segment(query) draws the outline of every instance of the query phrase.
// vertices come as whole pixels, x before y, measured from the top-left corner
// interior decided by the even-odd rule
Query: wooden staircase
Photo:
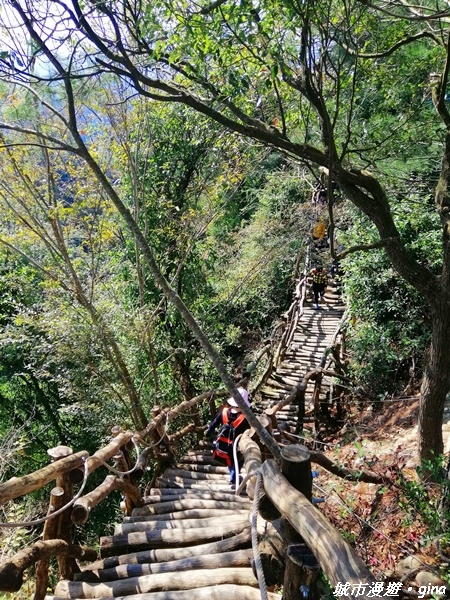
[[[264,410],[275,405],[289,395],[293,387],[298,385],[303,379],[306,373],[320,366],[326,349],[330,347],[345,312],[345,307],[340,294],[338,281],[331,279],[328,284],[323,300],[319,303],[319,309],[314,309],[312,291],[308,288],[302,316],[299,320],[290,344],[284,353],[282,360],[261,389],[260,410]],[[277,420],[285,425],[287,430],[295,431],[298,408],[295,404],[289,404],[277,412]],[[332,386],[332,378],[325,376],[321,382],[320,402],[327,402]],[[312,398],[314,382],[309,380],[306,390],[306,398]]]
[[[168,469],[144,498],[144,506],[134,509],[131,517],[125,517],[123,523],[115,526],[114,535],[100,538],[101,560],[83,567],[73,581],[59,581],[53,595],[46,596],[46,600],[102,598],[136,600],[224,600],[260,600],[260,594],[257,580],[250,565],[252,557],[250,519],[252,504],[248,497],[236,496],[229,482],[228,468],[212,465],[211,448],[196,452],[190,452],[172,469]],[[280,599],[278,595],[269,592],[269,600]]]

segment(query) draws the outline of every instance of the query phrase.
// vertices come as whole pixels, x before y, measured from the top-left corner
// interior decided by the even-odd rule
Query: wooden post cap
[[[286,446],[282,448],[281,453],[282,458],[289,462],[296,462],[300,463],[305,462],[310,460],[311,456],[309,449],[305,446],[298,444],[291,444],[293,445]]]
[[[47,450],[47,454],[49,455],[53,462],[73,454],[73,450],[69,447],[67,446],[61,445]]]
[[[311,501],[312,493],[311,456],[309,449],[303,445],[297,444],[292,444],[281,449],[281,471],[291,485],[302,493],[307,498]]]
[[[112,427],[110,431],[111,431],[111,435],[114,437],[116,437],[120,434],[122,430],[121,426],[117,425],[116,425]]]
[[[59,497],[64,495],[64,490],[62,487],[58,486],[57,486],[53,488],[50,493],[52,497]]]

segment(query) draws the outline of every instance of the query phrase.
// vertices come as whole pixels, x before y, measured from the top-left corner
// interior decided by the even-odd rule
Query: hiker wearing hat
[[[230,397],[211,422],[206,432],[206,437],[209,438],[213,435],[217,427],[220,426],[219,434],[214,442],[213,459],[217,462],[221,464],[227,465],[230,475],[230,482],[233,486],[237,476],[233,454],[233,449],[235,438],[249,428],[249,425],[233,397]],[[250,406],[248,395],[248,391],[241,387],[237,389],[247,406]],[[238,466],[240,471],[243,463],[242,457],[238,455]]]

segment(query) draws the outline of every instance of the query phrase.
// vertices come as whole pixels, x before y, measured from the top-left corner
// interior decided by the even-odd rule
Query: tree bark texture
[[[418,421],[419,437],[419,453],[422,459],[432,459],[442,454],[444,450],[442,428],[445,401],[450,388],[450,290],[448,295],[440,294],[440,302],[436,302],[436,306],[432,306],[432,316],[433,324],[432,337],[421,386],[421,398],[419,406],[419,417]],[[440,293],[436,290],[436,294]]]

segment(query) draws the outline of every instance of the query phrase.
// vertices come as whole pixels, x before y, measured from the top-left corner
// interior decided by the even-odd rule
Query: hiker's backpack
[[[244,421],[245,417],[241,412],[231,423],[228,419],[228,407],[224,407],[222,414],[222,426],[218,433],[216,440],[213,443],[214,449],[212,455],[213,460],[218,464],[222,465],[231,466],[232,462],[232,449],[236,434],[236,428]]]

